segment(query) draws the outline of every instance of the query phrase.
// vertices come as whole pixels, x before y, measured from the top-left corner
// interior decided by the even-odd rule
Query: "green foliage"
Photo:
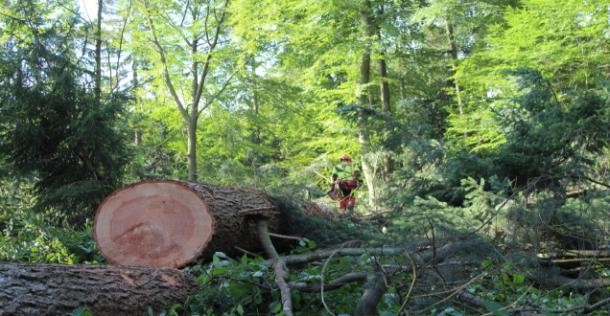
[[[230,259],[221,253],[216,253],[211,264],[207,267],[200,266],[195,268],[193,272],[197,275],[197,283],[200,289],[188,300],[188,307],[191,312],[203,315],[243,315],[244,306],[260,307],[259,312],[267,314],[271,312],[275,314],[279,313],[273,308],[279,304],[279,295],[278,291],[271,292],[270,286],[273,282],[268,265],[264,265],[262,258],[249,258],[244,256],[238,261]]]
[[[551,179],[564,179],[587,169],[591,162],[585,155],[589,153],[599,153],[608,143],[608,131],[610,127],[609,99],[594,92],[576,93],[563,102],[559,102],[545,79],[536,72],[524,70],[518,73],[520,80],[520,89],[527,91],[515,100],[516,106],[500,109],[500,122],[506,136],[506,142],[494,160],[498,165],[498,173],[521,184],[536,177],[545,177]]]
[[[0,10],[0,261],[52,262],[71,263],[101,261],[91,239],[90,210],[118,184],[150,178],[186,178],[188,120],[175,106],[181,102],[191,116],[201,109],[196,136],[200,180],[226,185],[252,186],[272,192],[293,234],[306,237],[292,253],[300,253],[353,240],[365,240],[367,245],[403,245],[422,240],[438,243],[459,237],[497,246],[468,249],[467,260],[513,249],[551,250],[593,248],[608,243],[610,161],[609,36],[607,1],[597,0],[503,0],[499,1],[415,0],[230,1],[222,25],[217,24],[225,1],[107,1],[103,30],[103,92],[100,101],[92,93],[91,26],[79,18],[74,1],[9,0]],[[281,305],[270,267],[260,258],[231,259],[218,253],[210,264],[192,268],[200,286],[186,304],[172,306],[160,314],[232,315],[281,314]],[[544,291],[527,280],[528,274],[510,260],[498,266],[490,260],[483,265],[487,275],[466,289],[485,301],[479,312],[502,316],[523,309],[559,314],[581,314],[585,296],[563,290]],[[302,198],[324,199],[332,166],[344,151],[371,168],[367,180],[381,196],[371,220],[330,222],[301,215]],[[319,263],[292,268],[289,281],[318,282],[356,271],[371,271],[382,264],[409,265],[404,261],[366,255],[356,258],[333,258],[324,271]],[[351,314],[364,284],[354,283],[324,294],[331,310],[337,315]],[[377,311],[382,315],[396,314],[410,278],[407,273],[394,274]],[[301,315],[325,314],[318,293],[292,292],[296,312]],[[425,311],[437,315],[464,315],[471,311],[448,302]],[[390,87],[390,110],[381,112],[380,84]],[[207,71],[198,108],[194,108],[198,80]],[[430,288],[415,295],[411,303],[426,305]],[[165,57],[153,43],[153,24]],[[211,53],[211,43],[218,25],[219,42]],[[66,218],[85,225],[75,228],[67,226]],[[389,73],[383,77],[379,68],[383,59]],[[168,88],[168,77],[173,82],[177,98]],[[609,272],[593,264],[601,277]],[[74,315],[89,315],[88,310],[78,309]],[[365,56],[372,58],[366,70]],[[133,138],[135,146],[124,145]]]
[[[496,215],[498,206],[502,201],[502,195],[487,191],[484,179],[479,181],[469,178],[462,181],[462,188],[465,193],[465,198],[462,206],[452,206],[445,202],[440,201],[431,195],[426,198],[416,197],[410,202],[411,196],[402,197],[407,206],[402,209],[398,216],[393,219],[393,226],[388,232],[397,235],[393,238],[404,238],[409,239],[420,238],[437,233],[441,235],[437,238],[451,238],[460,233],[469,233],[480,227],[488,220]],[[485,230],[492,229],[488,225]]]
[[[0,180],[0,232],[0,261],[40,263],[66,263],[70,264],[87,262],[89,263],[102,262],[103,260],[96,250],[92,235],[91,225],[89,221],[82,230],[76,230],[71,228],[54,226],[48,215],[31,211],[36,202],[36,197],[29,193],[32,184],[14,180]]]
[[[25,31],[21,25],[11,27],[5,32],[18,35],[0,42],[0,100],[0,150],[14,172],[24,176],[33,176],[37,178],[35,189],[37,193],[36,209],[58,209],[60,213],[77,222],[84,222],[83,216],[89,216],[92,208],[120,182],[123,168],[129,158],[122,133],[118,126],[125,100],[121,95],[109,95],[98,101],[92,91],[83,83],[88,77],[76,60],[75,50],[78,39],[74,37],[75,17],[65,16],[67,25],[46,26],[43,20],[34,13],[18,11],[31,29]],[[44,5],[28,1],[24,4],[16,5],[21,11],[27,7],[36,12]]]
[[[189,299],[186,304],[187,310],[191,315],[254,315],[258,314],[273,315],[283,315],[279,292],[275,285],[271,266],[259,257],[252,258],[244,256],[237,260],[231,259],[220,253],[216,253],[211,263],[205,266],[198,266],[191,268],[190,272],[195,275],[199,288]],[[366,254],[358,258],[351,258],[341,257],[329,263],[324,272],[321,265],[308,265],[293,272],[289,281],[320,283],[323,271],[325,280],[330,280],[360,268],[364,268],[380,259]],[[355,306],[354,302],[359,298],[362,284],[358,283],[352,283],[333,291],[328,291],[325,295],[325,299],[334,313],[344,315],[352,313]],[[319,292],[312,293],[293,291],[292,299],[295,315],[317,315],[326,313],[324,306],[321,304]],[[385,295],[378,307],[380,312],[387,314],[398,310],[400,303],[397,299],[395,289],[391,288]],[[306,246],[295,249],[296,253],[313,250]]]
[[[515,78],[506,74],[521,68],[535,69],[547,80],[546,84],[560,104],[569,103],[570,96],[575,90],[584,95],[588,89],[595,89],[608,80],[608,73],[598,70],[606,64],[605,56],[609,53],[610,47],[608,39],[607,10],[606,2],[602,0],[593,1],[565,0],[560,8],[555,1],[543,0],[524,0],[518,7],[508,8],[503,17],[504,23],[496,24],[472,56],[460,63],[456,76],[465,91],[466,114],[454,114],[450,119],[448,137],[459,146],[464,146],[469,150],[483,152],[495,150],[507,140],[496,119],[495,113],[511,103],[512,98],[520,92]]]
[[[501,264],[497,264],[489,260],[482,262],[486,273],[485,277],[467,288],[468,292],[485,300],[488,311],[494,315],[510,315],[512,310],[521,310],[534,309],[543,313],[567,315],[582,315],[587,301],[587,296],[582,294],[569,291],[561,288],[549,290],[539,289],[525,279],[526,271],[521,271],[514,265],[510,263]]]
[[[321,246],[328,246],[352,240],[358,240],[381,241],[382,237],[375,226],[369,223],[362,223],[358,224],[348,221],[340,221],[330,222],[324,219],[305,215],[301,212],[303,200],[293,196],[287,195],[281,196],[272,196],[271,198],[274,204],[280,209],[282,214],[285,214],[285,225],[290,228],[290,233],[299,236],[305,237],[316,242]]]

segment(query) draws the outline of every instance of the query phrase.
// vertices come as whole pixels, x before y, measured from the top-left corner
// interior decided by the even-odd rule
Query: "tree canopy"
[[[59,262],[103,262],[90,236],[91,222],[98,204],[114,190],[137,181],[152,179],[192,180],[217,185],[253,187],[270,193],[286,210],[315,209],[341,224],[298,220],[294,231],[303,236],[294,252],[311,252],[318,242],[327,247],[356,237],[363,248],[382,246],[436,250],[444,245],[467,241],[478,245],[460,255],[464,279],[446,277],[461,270],[431,258],[435,271],[418,278],[408,269],[429,269],[416,259],[361,254],[361,261],[342,258],[305,266],[289,283],[299,290],[298,282],[338,280],[357,269],[386,279],[370,277],[344,286],[327,296],[293,292],[294,314],[346,314],[366,310],[363,290],[384,292],[375,307],[378,314],[419,313],[439,315],[549,313],[608,312],[608,285],[570,291],[546,287],[537,274],[552,263],[533,264],[541,254],[560,254],[557,260],[568,260],[569,251],[608,251],[610,198],[610,7],[607,0],[205,0],[101,0],[86,2],[101,11],[85,14],[80,1],[6,0],[0,7],[0,261]],[[192,315],[286,314],[285,304],[260,257],[250,256],[235,260],[218,253],[213,262],[192,268],[199,284],[208,286],[178,309]],[[345,153],[362,170],[354,214],[346,214],[327,194],[331,186],[333,169]],[[607,256],[568,266],[556,263],[557,276],[607,281],[610,274]],[[466,294],[478,297],[481,304],[458,302]],[[446,300],[425,292],[440,290],[452,293]]]

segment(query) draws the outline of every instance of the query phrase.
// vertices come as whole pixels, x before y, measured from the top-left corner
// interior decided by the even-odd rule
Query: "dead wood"
[[[354,312],[354,316],[363,316],[376,315],[377,313],[376,308],[383,295],[387,290],[387,286],[385,276],[381,271],[374,274],[369,279],[365,286],[364,291],[361,297],[358,302],[357,306]]]
[[[331,290],[338,289],[345,285],[354,282],[364,281],[370,273],[366,272],[351,272],[344,275],[324,284],[324,290]],[[318,283],[310,283],[298,281],[288,283],[292,289],[293,289],[305,292],[320,292],[322,284]]]
[[[285,259],[280,257],[272,243],[268,230],[267,221],[263,220],[259,220],[257,223],[257,229],[261,244],[266,253],[271,259],[274,270],[276,283],[280,289],[283,313],[287,316],[293,316],[292,307],[291,290],[289,284],[287,283],[288,275],[288,271],[285,263]]]
[[[601,288],[610,286],[610,279],[606,278],[585,279],[583,278],[570,278],[560,275],[558,269],[554,268],[548,268],[544,267],[539,269],[538,273],[531,276],[536,282],[545,287],[551,288],[564,287],[576,290],[587,290]]]

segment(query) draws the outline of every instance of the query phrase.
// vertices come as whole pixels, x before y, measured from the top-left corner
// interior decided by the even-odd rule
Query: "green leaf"
[[[522,274],[517,274],[513,275],[513,283],[519,285],[523,284],[525,280],[525,276]]]
[[[243,315],[244,314],[244,310],[241,304],[239,304],[236,309],[236,311],[239,315]]]
[[[489,269],[493,267],[493,262],[489,259],[485,259],[482,263],[483,268],[485,269]]]
[[[280,312],[282,309],[282,305],[278,302],[276,302],[272,304],[271,308],[271,312],[275,314]]]
[[[307,247],[308,249],[312,249],[312,250],[316,248],[317,246],[316,242],[313,240],[311,240],[307,239]]]
[[[509,314],[506,310],[502,310],[503,306],[496,302],[490,301],[484,301],[483,303],[486,309],[494,315],[499,316],[509,316]]]

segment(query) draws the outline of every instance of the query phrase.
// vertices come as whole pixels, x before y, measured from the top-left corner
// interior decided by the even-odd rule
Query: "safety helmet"
[[[351,162],[351,157],[349,155],[345,154],[343,154],[342,156],[341,154],[340,161],[346,161]]]

